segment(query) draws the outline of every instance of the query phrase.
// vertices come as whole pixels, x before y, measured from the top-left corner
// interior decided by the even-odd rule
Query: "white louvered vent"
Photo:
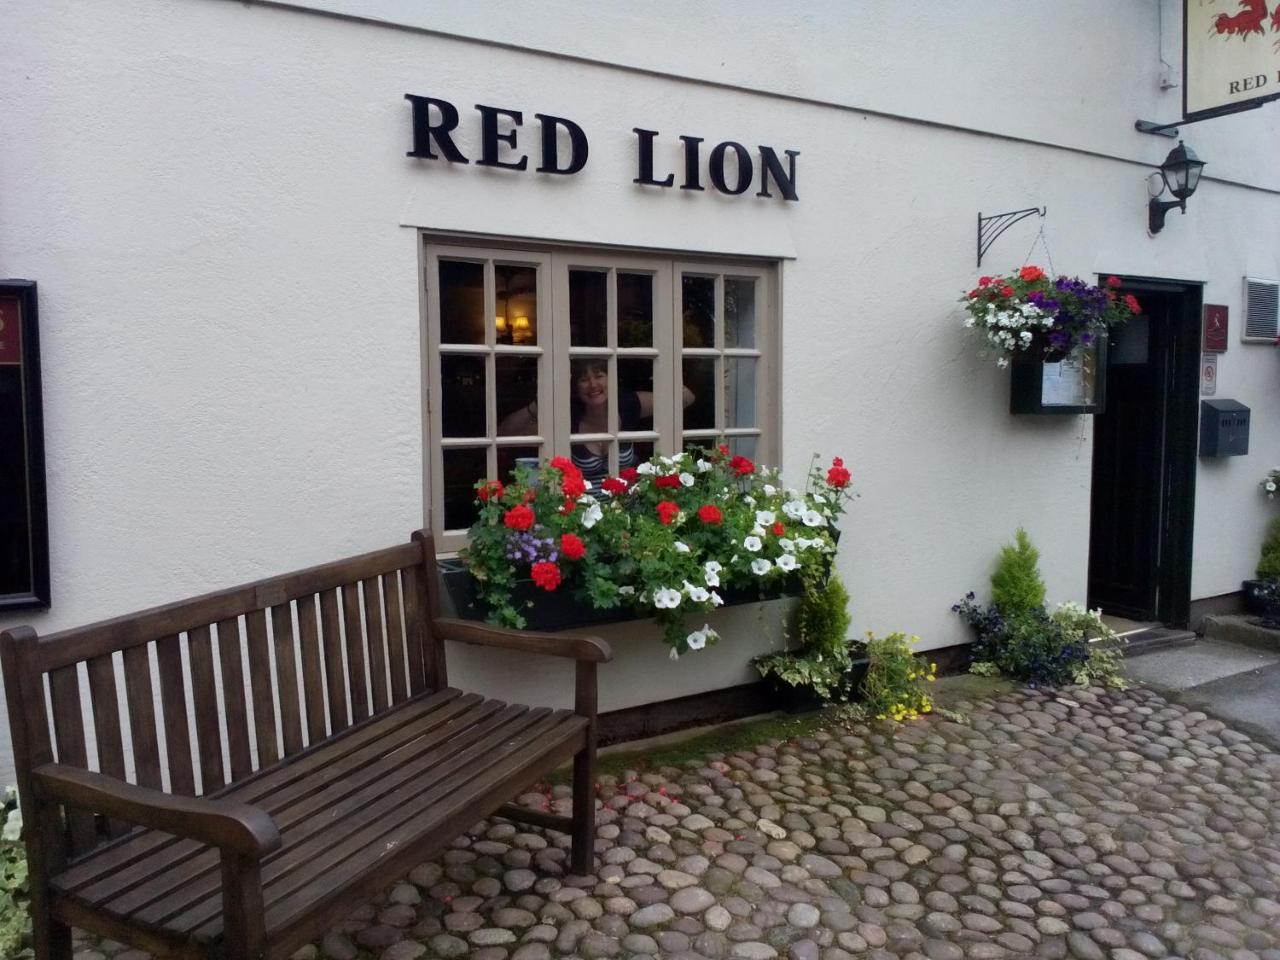
[[[1274,343],[1280,331],[1280,282],[1245,277],[1244,282],[1244,303],[1245,307],[1242,342]]]

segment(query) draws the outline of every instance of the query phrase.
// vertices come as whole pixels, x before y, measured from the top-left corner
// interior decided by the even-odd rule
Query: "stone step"
[[[1212,615],[1204,617],[1204,639],[1236,644],[1269,651],[1280,651],[1280,630],[1267,628],[1255,622],[1256,617],[1249,615]]]
[[[1125,657],[1134,657],[1157,651],[1194,644],[1198,639],[1196,633],[1186,630],[1162,627],[1151,627],[1125,636]]]

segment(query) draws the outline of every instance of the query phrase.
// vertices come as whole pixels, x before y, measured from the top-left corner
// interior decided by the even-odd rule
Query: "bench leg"
[[[34,951],[36,960],[72,960],[72,943],[70,927],[50,917],[41,922],[33,920],[32,930]]]
[[[594,866],[595,818],[595,780],[596,768],[595,745],[591,743],[574,757],[571,851],[571,866],[573,874],[584,875],[592,873]]]
[[[265,955],[264,906],[261,883],[260,863],[228,852],[222,852],[222,872],[224,919],[224,948],[226,957],[238,960],[255,960]]]

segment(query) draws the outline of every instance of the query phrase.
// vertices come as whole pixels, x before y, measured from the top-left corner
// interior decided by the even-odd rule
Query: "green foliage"
[[[15,791],[10,788],[3,804],[0,804],[0,823],[4,824],[0,836],[0,956],[10,960],[33,957],[30,934],[30,921],[27,908],[29,897],[28,875],[24,844],[19,840],[22,823]]]
[[[1271,580],[1280,579],[1280,517],[1275,517],[1269,524],[1261,549],[1260,557],[1256,572],[1259,578]]]
[[[848,692],[843,683],[851,664],[847,633],[851,620],[847,607],[849,599],[848,592],[839,577],[834,574],[824,580],[816,568],[806,568],[801,575],[805,589],[796,613],[795,632],[801,644],[794,650],[758,657],[753,662],[762,677],[773,676],[788,686],[811,689],[825,701],[846,699]]]
[[[1001,671],[999,665],[993,661],[987,660],[975,660],[970,665],[969,672],[975,675],[988,677],[1001,676]]]
[[[878,719],[892,719],[896,721],[911,719],[932,711],[933,703],[927,692],[927,684],[933,682],[936,676],[936,664],[926,662],[914,655],[911,648],[920,638],[897,632],[881,638],[868,631],[865,647],[869,663],[866,675],[861,685],[863,706],[867,714]]]
[[[1016,532],[1014,543],[1002,547],[997,567],[991,578],[991,604],[1006,616],[1032,612],[1044,608],[1046,589],[1038,568],[1039,551],[1032,545],[1024,529],[1019,527]]]

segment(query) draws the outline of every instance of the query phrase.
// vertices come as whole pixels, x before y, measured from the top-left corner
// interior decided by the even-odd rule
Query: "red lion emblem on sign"
[[[1217,34],[1227,36],[1239,36],[1243,39],[1253,33],[1265,35],[1264,24],[1267,18],[1267,7],[1266,0],[1239,0],[1239,11],[1234,14],[1220,14],[1214,19],[1213,29]],[[1270,27],[1274,31],[1280,31],[1280,2],[1272,14]]]

